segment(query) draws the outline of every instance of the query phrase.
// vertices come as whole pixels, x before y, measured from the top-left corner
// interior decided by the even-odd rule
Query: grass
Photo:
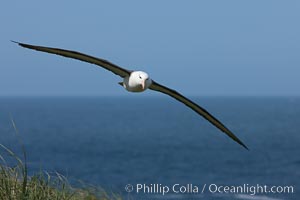
[[[23,155],[23,159],[22,159],[12,151],[4,145],[0,144],[1,151],[0,156],[0,199],[3,200],[120,200],[122,199],[120,195],[110,194],[100,188],[89,186],[84,186],[81,188],[73,188],[65,177],[58,173],[39,172],[31,176],[28,176],[28,171],[25,147],[19,139],[19,142],[22,148]],[[10,160],[10,165],[14,165],[13,167],[9,166],[4,156],[5,153]],[[18,131],[12,119],[12,121],[17,137],[18,135]]]

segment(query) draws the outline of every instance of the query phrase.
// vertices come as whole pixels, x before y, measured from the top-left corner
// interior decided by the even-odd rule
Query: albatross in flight
[[[83,61],[88,63],[95,64],[106,69],[123,78],[123,82],[118,83],[121,85],[129,92],[142,92],[149,88],[149,89],[163,93],[168,95],[174,98],[180,102],[184,104],[203,117],[220,130],[226,134],[232,139],[245,148],[248,149],[246,145],[239,139],[224,125],[217,119],[204,109],[195,103],[174,90],[160,84],[151,79],[148,74],[142,71],[134,71],[122,68],[106,60],[87,55],[79,52],[74,51],[48,47],[38,46],[11,41],[18,44],[22,47],[58,55]]]

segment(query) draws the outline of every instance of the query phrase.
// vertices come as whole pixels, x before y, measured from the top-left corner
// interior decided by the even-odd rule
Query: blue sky
[[[21,48],[9,40],[14,40],[27,43],[75,50],[106,59],[125,68],[143,70],[149,73],[154,80],[179,91],[184,94],[195,96],[232,96],[273,96],[300,95],[300,25],[300,1],[177,1],[173,0],[155,1],[57,1],[28,1],[2,1],[0,8],[1,35],[0,42],[0,96],[18,95],[25,96],[77,95],[81,96],[90,95],[131,95],[118,85],[120,78],[98,67],[85,63],[52,55]],[[153,94],[151,91],[141,95]]]

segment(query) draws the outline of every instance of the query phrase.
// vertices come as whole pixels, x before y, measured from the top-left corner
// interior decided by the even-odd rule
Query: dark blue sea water
[[[20,132],[20,137],[25,145],[27,154],[30,173],[38,172],[42,169],[52,172],[57,171],[72,180],[81,180],[88,184],[93,184],[121,194],[127,199],[127,194],[124,188],[127,184],[132,184],[134,190],[129,194],[131,199],[261,199],[269,200],[278,199],[300,199],[300,98],[292,97],[220,97],[192,98],[218,118],[229,128],[249,147],[250,151],[244,149],[202,118],[181,104],[167,97],[131,97],[26,97],[0,97],[0,142],[18,153],[20,149],[17,137],[14,132],[10,118],[12,116]],[[282,192],[275,194],[263,192],[253,195],[253,187],[265,185],[269,187],[278,185],[280,190],[285,186],[293,186],[293,193]],[[211,191],[217,186],[242,186],[248,188],[248,192],[224,192],[224,188],[217,192]],[[180,185],[176,189],[183,185],[183,190],[191,183],[193,188],[198,187],[199,192],[175,192],[171,190],[175,183]],[[160,189],[169,187],[169,193],[165,195],[154,190],[155,183]],[[136,187],[142,185],[146,190],[141,189],[137,195]]]

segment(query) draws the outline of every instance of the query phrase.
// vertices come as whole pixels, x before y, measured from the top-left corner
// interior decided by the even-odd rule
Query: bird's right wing
[[[232,139],[245,148],[248,149],[246,145],[240,140],[227,128],[217,119],[209,113],[206,110],[187,98],[182,95],[176,91],[166,87],[153,81],[149,88],[152,90],[158,91],[166,94],[185,104],[187,106],[203,117],[227,135]]]
[[[132,71],[122,68],[106,60],[87,55],[79,52],[74,51],[48,47],[38,46],[11,41],[16,43],[25,48],[27,48],[48,53],[55,54],[62,56],[79,60],[100,66],[114,73],[115,74],[120,76],[124,78],[124,77],[129,76]]]

